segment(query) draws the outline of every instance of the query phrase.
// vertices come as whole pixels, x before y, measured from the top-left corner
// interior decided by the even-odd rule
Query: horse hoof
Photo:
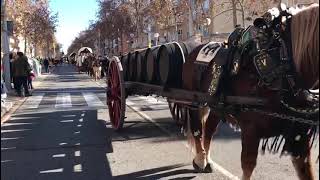
[[[213,171],[213,165],[210,163],[208,163],[205,168],[204,171],[206,173],[212,173]]]
[[[196,164],[194,160],[193,161],[193,166],[195,170],[196,173],[203,173],[204,171],[204,169],[202,169]]]

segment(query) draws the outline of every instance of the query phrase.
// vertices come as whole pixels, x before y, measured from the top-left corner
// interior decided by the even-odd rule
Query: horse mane
[[[298,73],[310,73],[311,77],[319,77],[319,4],[313,4],[309,6],[302,9],[297,12],[292,16],[291,29],[292,49],[294,62]]]

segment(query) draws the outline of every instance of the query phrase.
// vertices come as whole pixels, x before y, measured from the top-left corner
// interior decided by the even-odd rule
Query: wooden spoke
[[[110,60],[108,75],[107,82],[108,89],[107,87],[107,102],[110,120],[110,121],[112,125],[115,130],[120,130],[123,126],[125,114],[125,93],[123,76],[122,67],[119,58],[115,57]]]

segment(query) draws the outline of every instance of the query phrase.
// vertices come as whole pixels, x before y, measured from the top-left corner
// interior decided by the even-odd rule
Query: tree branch
[[[213,17],[211,18],[213,19],[217,17],[217,16],[221,16],[220,15],[233,10],[232,8],[225,10],[217,14]],[[242,12],[242,10],[240,9],[235,9],[238,11]]]

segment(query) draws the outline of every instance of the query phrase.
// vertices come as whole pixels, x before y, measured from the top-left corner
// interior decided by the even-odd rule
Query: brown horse
[[[284,141],[283,152],[287,151],[291,153],[292,157],[292,162],[296,170],[298,177],[303,180],[310,180],[314,178],[310,154],[310,146],[311,136],[304,136],[305,138],[300,140],[299,136],[295,134],[296,139],[292,141],[287,134],[293,132],[289,129],[296,128],[299,133],[304,133],[313,128],[306,126],[302,130],[298,128],[303,125],[272,117],[255,112],[249,111],[245,112],[241,111],[237,113],[227,113],[222,115],[218,110],[205,107],[196,109],[191,107],[189,110],[191,125],[191,136],[195,145],[196,155],[194,159],[193,164],[196,170],[202,172],[212,172],[212,161],[210,157],[210,146],[213,135],[216,131],[221,119],[225,119],[229,123],[237,125],[241,128],[241,139],[242,143],[241,162],[243,173],[242,179],[249,180],[256,165],[257,158],[260,140],[268,138],[283,136],[285,137]],[[291,33],[292,53],[296,72],[303,82],[304,89],[318,88],[319,64],[319,6],[316,4],[302,10],[292,16],[291,23]],[[283,106],[280,101],[279,90],[261,85],[260,85],[257,71],[253,63],[253,57],[244,52],[241,56],[239,69],[236,75],[229,77],[228,89],[230,95],[237,96],[254,96],[268,99],[268,103],[263,108],[263,110],[273,112],[282,112]],[[197,91],[208,92],[213,77],[212,74],[213,69],[210,68],[201,73],[201,77],[199,79],[199,71],[194,63],[199,52],[204,45],[198,45],[188,57],[183,69],[183,85],[185,89]],[[296,141],[299,141],[298,146],[289,146]],[[298,152],[294,152],[296,147],[298,147]],[[319,121],[317,116],[314,121]]]

